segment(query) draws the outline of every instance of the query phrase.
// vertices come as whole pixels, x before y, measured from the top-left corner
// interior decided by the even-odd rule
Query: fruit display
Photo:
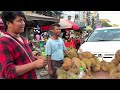
[[[68,71],[67,74],[67,79],[78,79],[78,77],[75,73]]]
[[[109,63],[103,60],[102,59],[100,66],[101,64],[101,69],[106,72],[107,70],[108,72],[109,67],[108,69]]]
[[[63,75],[67,74],[67,71],[62,68],[57,68],[56,72],[57,76],[58,76],[62,74]]]
[[[92,56],[92,54],[90,52],[86,51],[87,52],[83,52],[82,55],[83,57],[87,58],[91,58]]]
[[[75,57],[74,56],[71,60],[72,64],[73,62],[77,68],[80,68],[80,59]]]
[[[119,65],[119,61],[116,59],[114,59],[110,62],[117,66]]]
[[[101,67],[100,68],[100,64],[94,64],[96,65],[92,67],[92,71],[96,72],[100,71]]]
[[[79,52],[78,57],[81,61],[83,58],[82,54],[80,53]]]
[[[109,69],[110,75],[110,77],[114,79],[120,79],[120,50],[119,50],[115,53],[115,57],[110,63]]]
[[[120,79],[120,69],[119,71],[118,67],[116,67],[112,69],[110,73],[110,77],[113,79]]]
[[[83,69],[86,73],[87,68],[85,63],[83,61],[79,61],[80,65]]]
[[[93,54],[87,51],[86,52],[78,53],[77,53],[75,49],[69,48],[68,49],[68,55],[64,58],[64,62],[60,68],[56,70],[58,71],[56,72],[58,77],[58,79],[78,79],[78,75],[80,71],[80,68],[83,68],[84,72],[85,70],[86,76],[84,76],[80,79],[94,79],[92,75],[91,76],[91,72],[97,73],[96,72],[102,71],[106,73],[109,73],[110,77],[110,78],[115,79],[120,79],[120,50],[119,50],[115,53],[115,57],[112,61],[111,59],[111,62],[108,62],[104,60],[100,61],[98,57],[97,57]]]
[[[62,68],[66,70],[69,70],[70,68],[71,63],[72,63],[70,58],[65,58],[64,61],[63,65],[62,63]]]
[[[74,50],[76,49],[72,49],[68,51],[68,56],[71,60],[73,57],[77,57],[77,52]]]
[[[91,60],[87,58],[83,58],[82,60],[86,65],[87,68],[90,68],[91,66]]]
[[[110,71],[115,67],[117,66],[113,63],[111,61],[108,66],[108,72],[112,72]]]
[[[65,74],[61,74],[56,78],[59,79],[67,79],[67,75]]]
[[[91,67],[94,67],[97,63],[95,59],[94,58],[90,58],[91,63]]]
[[[115,54],[115,59],[119,61],[120,61],[120,50],[118,50]]]
[[[80,71],[81,66],[82,67],[84,71],[88,74],[88,69],[90,74],[91,71],[90,71],[92,67],[94,71],[98,71],[100,70],[100,66],[97,60],[99,60],[92,57],[94,55],[89,52],[84,52],[80,54],[77,53],[75,49],[69,49],[68,57],[66,57],[64,58],[64,62],[61,67],[62,68],[57,69],[57,73],[56,71],[58,78],[59,79],[76,79],[78,78],[78,75]],[[58,76],[58,72],[62,70],[60,69],[64,70],[61,72],[65,72],[65,74],[59,74]],[[89,79],[91,78],[89,74],[88,76],[87,76],[83,78]],[[66,74],[67,71],[67,77],[65,78]]]

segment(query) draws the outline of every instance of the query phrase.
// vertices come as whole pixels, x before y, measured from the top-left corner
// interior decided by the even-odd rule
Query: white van
[[[113,59],[116,52],[116,51],[120,49],[120,27],[107,27],[103,28],[98,28],[93,31],[85,41],[80,47],[78,51],[78,53],[86,51],[88,51],[92,53],[98,57],[99,57],[100,60],[104,60],[109,62]]]

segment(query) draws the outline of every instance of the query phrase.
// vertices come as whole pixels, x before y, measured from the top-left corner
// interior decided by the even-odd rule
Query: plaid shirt
[[[37,78],[34,70],[32,70],[20,76],[18,76],[16,75],[15,66],[18,65],[23,65],[29,63],[30,63],[30,61],[23,50],[21,48],[16,42],[9,38],[5,37],[1,37],[0,40],[0,77],[2,77],[8,79],[35,79]],[[32,59],[34,62],[35,58],[32,56],[32,52],[24,37],[21,36],[22,40],[23,40],[24,44],[20,42],[20,41],[13,37],[15,39],[23,46],[28,53],[29,55]],[[6,32],[4,33],[8,35],[11,35]]]

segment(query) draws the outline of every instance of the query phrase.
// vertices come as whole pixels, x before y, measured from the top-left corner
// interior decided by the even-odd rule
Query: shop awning
[[[25,14],[27,21],[26,22],[26,26],[31,26],[36,27],[37,25],[42,26],[50,25],[54,23],[58,23],[60,20],[60,19],[52,17],[42,15],[34,14]],[[4,26],[2,25],[3,23],[1,17],[0,19],[0,26]]]
[[[42,15],[34,14],[26,14],[27,23],[25,23],[29,26],[30,25],[36,26],[37,25],[42,26],[49,25],[54,23],[58,23],[60,20],[56,18]]]
[[[48,21],[55,22],[59,22],[59,19],[52,17],[42,15],[34,14],[26,14],[26,17],[27,21],[32,21],[37,20]]]

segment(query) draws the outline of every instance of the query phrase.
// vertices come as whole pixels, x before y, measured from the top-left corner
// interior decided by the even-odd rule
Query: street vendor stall
[[[25,13],[26,18],[26,22],[25,31],[23,34],[26,38],[30,38],[31,33],[32,35],[33,33],[34,37],[37,31],[40,35],[42,32],[42,28],[43,30],[42,26],[44,26],[51,25],[51,24],[59,22],[59,19],[58,18],[46,16],[37,14],[32,14],[34,13],[31,14]],[[34,32],[31,31],[32,29],[33,31]],[[39,26],[39,30],[38,28]]]
[[[28,26],[32,25],[37,26],[37,25],[41,26],[50,25],[54,23],[59,22],[59,19],[52,17],[42,15],[36,14],[26,14],[26,18],[27,20],[26,25]]]
[[[57,73],[58,79],[120,79],[120,56],[119,58],[120,54],[120,50],[118,50],[115,54],[114,60],[113,58],[110,62],[104,61],[106,60],[101,60],[96,56],[90,52],[88,51],[83,52],[79,53],[78,54],[74,48],[69,48],[68,51],[68,53],[66,57],[64,57],[64,62],[60,68],[57,68]]]
[[[80,28],[77,24],[69,20],[64,19],[60,19],[60,22],[59,23],[61,27],[61,29],[72,30],[79,30]],[[41,26],[41,30],[49,30],[51,26],[52,25],[48,25],[44,26]]]

